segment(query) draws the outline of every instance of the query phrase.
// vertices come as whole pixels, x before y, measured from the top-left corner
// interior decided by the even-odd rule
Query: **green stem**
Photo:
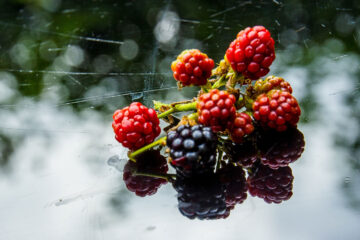
[[[196,112],[188,115],[188,119],[195,120],[199,119],[198,118],[198,113]]]
[[[211,90],[212,86],[210,81],[206,81],[208,82],[206,84],[201,86],[202,91],[205,93],[207,93],[209,90],[210,88]]]
[[[254,102],[254,100],[245,95],[244,98],[244,100],[245,106],[248,111],[252,111],[252,106]]]
[[[154,105],[154,109],[159,111],[162,107],[170,108],[171,106],[170,104],[166,104],[159,101],[155,101],[154,99],[153,103]]]
[[[158,115],[159,120],[161,118],[163,118],[174,112],[176,110],[173,108],[170,109]]]
[[[226,84],[226,80],[225,76],[227,75],[223,75],[213,84],[212,89],[220,88],[220,87],[225,85]]]
[[[177,104],[172,107],[168,110],[158,115],[158,118],[162,118],[166,117],[170,114],[175,113],[173,112],[178,112],[187,111],[196,110],[196,103],[194,100],[194,102],[182,104]]]
[[[135,151],[128,154],[129,159],[134,162],[136,162],[136,161],[135,157],[140,154],[156,146],[161,144],[165,144],[166,140],[167,137],[165,136],[155,141],[154,142],[144,146],[141,148]]]
[[[169,182],[171,182],[174,178],[175,180],[176,175],[174,174],[157,174],[149,173],[139,172],[135,172],[134,175],[137,176],[143,176],[156,178],[160,178],[165,180]]]
[[[201,87],[202,91],[205,93],[209,92],[208,91],[208,89],[204,87]]]
[[[245,106],[244,96],[241,92],[240,95],[238,99],[235,104],[236,108],[236,109],[240,109]]]

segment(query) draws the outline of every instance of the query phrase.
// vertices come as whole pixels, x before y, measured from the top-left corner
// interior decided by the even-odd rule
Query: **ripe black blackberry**
[[[249,192],[252,196],[256,196],[263,199],[268,203],[276,203],[278,204],[291,198],[292,194],[293,182],[294,177],[293,177],[291,167],[281,167],[276,170],[260,164],[258,166],[253,168],[251,173],[248,177],[247,181],[249,190]]]
[[[189,178],[178,175],[174,184],[174,189],[178,192],[177,196],[178,200],[178,207],[181,214],[191,219],[197,218],[201,220],[208,219],[213,219],[226,218],[229,214],[230,209],[227,208],[225,200],[224,188],[219,180],[218,176],[213,173],[212,174],[191,177]]]
[[[222,167],[218,172],[219,178],[221,182],[225,188],[225,192],[226,204],[228,208],[233,208],[237,204],[241,204],[246,200],[247,196],[247,185],[245,175],[245,171],[240,166],[236,166],[230,163]]]
[[[257,148],[253,142],[249,140],[239,144],[228,144],[225,146],[227,151],[227,155],[228,155],[230,161],[239,165],[246,168],[252,167],[256,162],[258,159],[258,152]]]
[[[195,174],[199,175],[211,172],[214,170],[216,155],[217,136],[213,132],[210,127],[205,127],[202,125],[188,126],[190,125],[181,125],[174,131],[167,132],[167,145],[170,149],[171,164],[179,174],[186,176],[190,176]]]
[[[303,134],[296,128],[289,128],[284,132],[280,132],[272,131],[264,132],[259,135],[258,147],[259,147],[261,157],[260,157],[262,164],[269,166],[270,168],[277,169],[280,167],[284,167],[295,161],[300,157],[304,150],[305,143]]]
[[[136,157],[138,162],[134,162],[129,160],[124,167],[123,174],[123,179],[128,189],[133,192],[138,196],[143,197],[155,194],[160,186],[167,183],[165,179],[147,176],[136,175],[138,173],[167,174],[168,168],[166,158],[161,155],[159,150],[149,150]]]

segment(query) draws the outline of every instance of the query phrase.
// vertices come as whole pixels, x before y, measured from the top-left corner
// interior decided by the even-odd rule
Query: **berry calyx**
[[[228,129],[229,129],[230,134],[231,138],[234,143],[241,143],[243,140],[244,136],[251,134],[254,130],[254,126],[253,126],[251,117],[248,114],[244,113],[236,113],[236,116],[234,120]]]
[[[286,81],[283,78],[274,76],[269,76],[264,80],[260,79],[255,82],[254,89],[256,94],[266,93],[274,89],[288,92],[291,94],[293,90],[292,89],[291,85]]]
[[[179,174],[186,176],[197,175],[213,172],[216,158],[216,153],[217,137],[209,127],[205,127],[201,125],[196,125],[192,126],[188,125],[181,125],[176,130],[167,132],[167,145],[170,150],[171,164]]]
[[[226,127],[231,125],[236,115],[236,111],[235,104],[236,99],[234,95],[230,94],[226,91],[219,91],[218,89],[214,89],[209,92],[201,95],[200,96],[197,103],[198,115],[198,122],[206,126],[210,126],[214,132],[222,131],[226,129]]]
[[[272,90],[266,94],[262,94],[258,96],[252,107],[254,112],[252,116],[264,126],[275,129],[278,131],[285,131],[288,126],[296,126],[299,120],[301,112],[300,108],[296,99],[288,92],[277,90]]]
[[[249,192],[252,196],[256,196],[263,199],[268,203],[276,203],[278,204],[291,198],[293,185],[292,185],[294,177],[293,177],[291,167],[283,167],[276,170],[270,168],[260,164],[257,168],[253,169],[253,173],[249,175],[247,180]]]
[[[237,38],[232,42],[226,52],[226,58],[235,72],[243,74],[247,78],[254,80],[258,79],[263,76],[264,76],[269,72],[269,68],[275,58],[275,54],[274,41],[269,31],[265,27],[261,26],[256,26],[251,28],[249,27],[241,31],[237,34]]]
[[[160,134],[161,130],[159,126],[159,120],[156,113],[155,109],[148,108],[138,102],[133,102],[129,106],[117,111],[113,114],[113,120],[112,125],[115,135],[116,140],[120,142],[123,146],[131,150],[135,150],[141,147],[154,141],[155,138]]]
[[[138,156],[136,163],[130,160],[125,164],[123,175],[123,179],[127,188],[138,196],[142,197],[151,195],[155,194],[160,186],[167,183],[165,179],[154,177],[137,175],[138,172],[142,173],[161,174],[167,174],[168,168],[166,158],[161,155],[159,151],[154,150],[150,150]]]
[[[172,62],[171,67],[175,79],[180,82],[183,86],[194,85],[198,86],[207,84],[207,80],[211,75],[212,68],[214,67],[214,61],[205,54],[197,49],[192,49],[190,50],[184,50],[177,58],[177,60]]]

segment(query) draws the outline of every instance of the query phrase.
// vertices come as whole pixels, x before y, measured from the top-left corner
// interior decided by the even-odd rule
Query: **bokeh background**
[[[241,239],[360,239],[360,201],[360,122],[360,1],[354,0],[282,1],[213,1],[197,0],[187,1],[25,0],[0,1],[0,239],[77,239]],[[183,49],[198,48],[218,62],[222,59],[229,44],[240,30],[253,25],[263,25],[270,30],[276,43],[276,57],[269,74],[281,76],[292,84],[295,96],[299,101],[303,112],[299,128],[305,135],[306,147],[302,157],[291,166],[294,176],[293,198],[279,205],[270,205],[257,198],[250,198],[235,209],[227,219],[214,221],[189,220],[178,213],[176,193],[169,184],[161,188],[155,196],[139,198],[125,189],[121,171],[126,159],[126,151],[114,139],[111,126],[112,113],[134,101],[140,101],[151,107],[154,99],[168,102],[192,98],[198,90],[195,86],[178,91],[170,69],[170,64]]]

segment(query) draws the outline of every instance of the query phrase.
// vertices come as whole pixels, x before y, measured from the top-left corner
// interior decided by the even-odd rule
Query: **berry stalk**
[[[158,174],[150,173],[140,172],[136,172],[135,171],[134,176],[141,176],[157,178],[163,179],[169,182],[173,182],[176,178],[176,175],[174,174]]]
[[[158,115],[158,118],[164,118],[171,114],[175,112],[189,111],[196,110],[196,102],[190,102],[192,103],[178,104],[175,105],[170,107],[170,109]]]
[[[213,84],[211,88],[214,89],[219,88],[225,85],[227,80],[225,77],[227,76],[225,75],[221,75],[221,77]]]
[[[158,145],[165,145],[166,143],[166,139],[167,137],[165,136],[151,143],[140,148],[135,151],[128,154],[129,159],[134,162],[136,162],[136,161],[135,157],[140,154]]]
[[[129,159],[134,162],[136,162],[136,161],[135,157],[140,154],[158,145],[166,145],[166,143],[167,137],[165,136],[156,141],[142,147],[143,148],[138,149],[135,151],[128,154]],[[197,113],[193,113],[189,115],[188,114],[188,119],[194,120],[198,118],[198,114]],[[169,112],[167,111],[162,114]],[[188,105],[186,104],[181,104],[183,105]],[[195,104],[197,103],[195,102],[194,102]],[[187,108],[189,106],[185,107]],[[192,102],[191,104],[193,104]]]
[[[216,167],[215,168],[217,172],[220,168],[221,166],[221,163],[223,155],[223,151],[219,149],[218,158],[217,157]]]
[[[240,96],[236,103],[237,109],[241,109],[239,108],[245,107],[247,111],[252,112],[252,106],[254,102],[254,100],[248,96],[243,94],[241,94],[241,98]]]
[[[196,111],[195,113],[189,114],[188,117],[189,120],[197,120],[198,118],[198,114]]]

